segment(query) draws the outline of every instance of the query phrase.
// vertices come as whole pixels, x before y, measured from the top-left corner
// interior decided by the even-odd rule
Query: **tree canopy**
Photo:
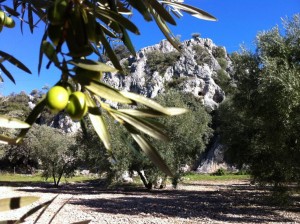
[[[300,182],[300,152],[298,136],[299,131],[300,101],[299,95],[300,91],[300,67],[299,62],[300,24],[299,15],[295,15],[292,20],[284,20],[285,33],[281,33],[278,27],[275,27],[269,31],[259,33],[257,36],[257,49],[255,53],[245,51],[240,54],[234,54],[231,56],[235,70],[233,76],[236,82],[237,86],[235,93],[229,100],[221,106],[220,117],[222,124],[221,129],[224,143],[228,145],[228,157],[235,163],[241,165],[248,165],[254,179],[262,183],[272,183],[276,185],[285,184],[291,182]]]
[[[130,20],[130,16],[133,12],[140,13],[147,22],[154,21],[166,37],[176,49],[180,51],[180,44],[169,28],[168,24],[177,25],[173,16],[182,16],[181,11],[186,12],[198,18],[215,21],[215,17],[204,11],[185,4],[181,1],[164,1],[150,0],[136,1],[128,0],[124,1],[102,0],[45,0],[41,1],[18,0],[11,2],[3,0],[0,4],[0,30],[8,28],[14,28],[16,20],[20,19],[21,31],[24,25],[28,25],[32,33],[36,27],[36,23],[45,23],[45,31],[40,42],[40,49],[38,69],[40,71],[45,55],[48,61],[46,67],[55,66],[61,71],[61,75],[58,79],[56,85],[64,88],[55,88],[55,93],[42,99],[34,108],[23,122],[1,115],[1,126],[8,128],[21,128],[19,134],[15,137],[0,135],[0,142],[8,144],[17,144],[21,143],[26,134],[47,105],[54,111],[65,110],[73,119],[80,120],[87,113],[93,126],[108,152],[111,152],[111,137],[102,113],[107,113],[111,118],[123,125],[144,152],[168,175],[173,175],[160,156],[142,134],[145,133],[159,140],[167,140],[165,132],[155,123],[148,121],[147,117],[171,116],[185,113],[186,109],[163,107],[157,103],[145,97],[132,93],[118,90],[102,82],[103,72],[123,72],[115,50],[112,46],[113,41],[121,43],[133,54],[135,54],[134,44],[131,42],[128,31],[138,35],[139,31],[137,26]],[[31,72],[22,61],[0,49],[0,69],[11,81],[15,82],[13,75],[5,68],[5,62],[9,62],[27,73]],[[106,102],[111,101],[121,104],[140,105],[147,106],[144,110],[131,110],[121,111]],[[101,57],[105,53],[113,65],[111,66],[103,63]],[[100,60],[94,60],[92,56],[96,55]]]

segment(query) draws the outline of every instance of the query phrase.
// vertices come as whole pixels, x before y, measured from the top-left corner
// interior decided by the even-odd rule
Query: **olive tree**
[[[174,180],[179,177],[182,172],[182,167],[188,165],[192,167],[203,151],[204,151],[212,133],[212,129],[210,128],[211,118],[209,114],[205,110],[202,102],[191,94],[180,93],[180,92],[173,89],[164,94],[160,95],[156,100],[163,105],[167,105],[169,107],[184,107],[189,109],[189,112],[175,119],[161,118],[160,122],[164,127],[169,137],[169,141],[162,141],[158,142],[146,137],[146,141],[151,143],[158,151],[171,170],[174,174]],[[166,179],[166,176],[147,158],[141,153],[137,144],[129,138],[124,129],[114,130],[114,136],[116,144],[114,144],[113,151],[113,158],[112,171],[118,173],[126,171],[135,171],[137,172],[146,188],[150,189],[156,185],[158,179]],[[122,144],[121,142],[127,142],[127,145]]]
[[[76,143],[74,136],[65,136],[68,135],[59,130],[45,125],[34,125],[24,140],[32,155],[32,157],[36,158],[39,162],[38,167],[43,171],[42,176],[47,179],[51,177],[53,180],[55,186],[58,186],[62,177],[70,177],[73,173],[77,165],[77,156],[78,146],[74,143]]]
[[[44,26],[45,31],[40,41],[34,41],[34,43],[41,43],[39,59],[37,63],[39,73],[46,55],[46,68],[56,67],[61,71],[61,75],[57,78],[57,85],[64,88],[56,88],[55,94],[41,100],[23,122],[13,121],[6,117],[0,117],[4,121],[1,126],[11,128],[22,128],[16,138],[2,135],[0,137],[1,142],[9,144],[20,144],[39,115],[50,102],[53,111],[58,111],[64,106],[69,114],[77,120],[81,120],[83,116],[87,114],[96,132],[107,150],[111,149],[111,138],[102,114],[106,112],[124,126],[142,150],[150,155],[158,155],[153,147],[145,139],[143,132],[159,140],[166,139],[164,132],[156,123],[147,121],[147,116],[154,114],[171,116],[186,113],[185,109],[163,107],[151,100],[133,93],[118,90],[102,82],[103,73],[112,72],[122,73],[123,71],[112,45],[113,42],[119,42],[125,45],[130,52],[135,56],[135,50],[128,33],[129,32],[139,35],[139,29],[132,21],[130,16],[135,12],[141,14],[146,21],[154,21],[173,46],[180,51],[180,43],[170,30],[168,24],[177,25],[170,11],[177,16],[183,15],[179,12],[182,10],[198,18],[213,21],[217,19],[204,11],[185,4],[180,1],[164,1],[150,0],[134,1],[130,0],[122,1],[110,0],[106,1],[98,0],[42,0],[23,0],[9,1],[3,0],[0,4],[0,30],[14,27],[16,22],[20,18],[21,28],[27,24],[33,33],[39,23],[39,28]],[[27,73],[32,73],[21,61],[0,49],[0,67],[2,71],[11,81],[15,82],[13,75],[5,68],[5,62],[11,63]],[[138,111],[121,111],[107,103],[106,100],[121,104],[137,105],[141,104],[147,107],[145,114]],[[160,156],[150,156],[159,167],[169,175],[173,175]],[[103,52],[108,56],[113,66],[101,62],[101,56]],[[98,56],[100,60],[94,60],[94,56]],[[71,97],[66,96],[66,90]]]
[[[235,71],[233,75],[237,83],[237,89],[231,100],[221,106],[220,117],[222,121],[221,128],[224,142],[228,147],[227,154],[232,161],[240,166],[244,164],[248,165],[253,178],[261,183],[270,183],[276,186],[284,185],[293,182],[300,182],[299,170],[300,150],[298,136],[300,125],[299,121],[300,97],[299,98],[300,89],[299,40],[300,22],[299,15],[295,15],[293,19],[289,21],[285,21],[285,33],[280,32],[279,28],[277,27],[257,35],[257,48],[256,53],[252,53],[245,51],[241,54],[235,54],[231,56],[233,60]]]

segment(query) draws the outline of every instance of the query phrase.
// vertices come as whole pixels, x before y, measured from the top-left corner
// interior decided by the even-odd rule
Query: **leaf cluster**
[[[248,52],[244,52],[240,55],[236,54],[232,56],[235,72],[233,74],[237,81],[237,92],[231,99],[221,106],[220,115],[222,121],[221,132],[225,143],[228,145],[228,155],[235,163],[240,165],[247,164],[254,179],[262,183],[271,183],[275,185],[287,184],[291,182],[299,182],[300,179],[299,174],[300,148],[298,144],[299,119],[300,97],[300,70],[299,63],[294,59],[298,51],[294,41],[289,40],[299,39],[299,36],[294,36],[295,32],[290,32],[288,29],[285,36],[281,34],[276,26],[274,29],[259,34],[257,38],[257,53],[253,54]],[[297,23],[299,16],[296,15],[290,23],[291,25],[289,29],[296,30],[300,30],[299,22]]]

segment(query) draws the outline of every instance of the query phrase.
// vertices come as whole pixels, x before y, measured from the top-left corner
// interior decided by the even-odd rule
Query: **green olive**
[[[69,97],[69,101],[66,107],[66,111],[70,117],[74,120],[81,120],[83,116],[87,113],[88,109],[86,102],[86,99],[85,94],[79,91],[74,91]]]
[[[62,110],[67,106],[69,98],[69,95],[67,91],[64,87],[60,86],[53,86],[48,92],[46,97],[48,106],[52,111],[52,112],[56,113]]]
[[[9,28],[11,28],[15,27],[15,21],[10,17],[6,16],[5,22],[4,26],[5,26]]]

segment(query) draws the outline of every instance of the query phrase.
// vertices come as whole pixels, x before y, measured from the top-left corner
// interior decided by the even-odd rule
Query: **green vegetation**
[[[221,121],[221,135],[223,139],[223,143],[228,146],[227,154],[227,158],[232,162],[240,167],[247,165],[251,174],[255,181],[264,184],[271,184],[277,188],[288,185],[291,183],[300,183],[300,148],[299,144],[300,116],[300,69],[299,62],[300,22],[299,15],[295,15],[293,19],[284,23],[285,27],[285,34],[281,33],[278,27],[273,28],[272,30],[260,33],[257,37],[257,46],[256,53],[245,51],[240,54],[234,53],[231,57],[233,62],[234,68],[233,78],[236,80],[237,88],[235,92],[226,102],[221,105],[219,113],[219,117]]]
[[[197,64],[201,66],[204,66],[202,65],[206,64],[210,65],[211,63],[211,56],[207,49],[206,48],[199,45],[195,45],[194,47],[193,45],[193,49],[195,52],[195,59]]]
[[[158,74],[164,75],[164,72],[165,74],[167,68],[174,65],[180,55],[180,53],[176,51],[172,52],[164,53],[160,51],[152,51],[148,53],[147,54],[147,66],[150,72],[150,73],[154,73],[156,71],[160,73]]]

